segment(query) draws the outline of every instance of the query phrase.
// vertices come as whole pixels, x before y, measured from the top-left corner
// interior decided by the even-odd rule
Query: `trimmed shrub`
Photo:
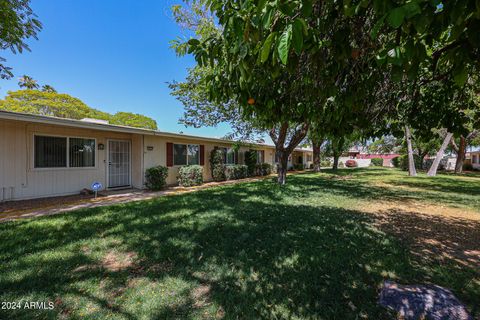
[[[345,162],[345,166],[351,168],[358,167],[358,165],[357,161],[353,160],[354,159],[350,159]]]
[[[159,190],[165,187],[166,185],[166,180],[168,176],[168,168],[164,166],[157,166],[146,169],[145,175],[146,181],[145,185],[148,189],[155,190]]]
[[[474,168],[473,167],[472,163],[468,162],[467,162],[463,164],[463,170],[468,171],[473,171]]]
[[[338,165],[338,168],[344,168],[345,166],[343,162],[341,160]]]
[[[304,165],[301,163],[296,163],[298,164],[294,164],[294,166],[293,166],[295,171],[303,171],[304,169]]]
[[[256,151],[252,150],[245,152],[245,156],[244,161],[246,166],[247,165],[248,170],[248,174],[249,176],[253,176],[257,175],[256,170],[257,172],[257,155]]]
[[[383,159],[381,158],[372,158],[371,161],[371,165],[376,166],[383,166]]]
[[[225,173],[224,155],[222,150],[218,149],[215,149],[211,151],[210,158],[210,164],[212,179],[215,181],[222,181],[226,180]]]
[[[242,179],[248,177],[248,167],[245,165],[226,165],[225,168],[225,174],[226,180],[231,180]]]
[[[271,165],[268,163],[263,163],[261,164],[256,164],[255,169],[255,174],[258,176],[266,176],[271,174],[272,172],[272,165]]]
[[[396,168],[399,168],[400,166],[400,156],[394,158],[393,157],[391,161],[392,165]]]
[[[329,160],[323,160],[322,162],[321,160],[320,166],[323,167],[330,167],[332,166],[332,162]]]
[[[178,174],[178,181],[180,185],[186,187],[200,185],[203,183],[203,167],[199,165],[187,165],[189,166],[184,166],[180,167]]]

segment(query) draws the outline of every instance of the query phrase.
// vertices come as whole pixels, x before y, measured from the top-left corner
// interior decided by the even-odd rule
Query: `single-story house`
[[[93,182],[100,182],[105,189],[130,188],[142,189],[145,185],[145,169],[160,165],[167,166],[169,171],[167,183],[171,185],[176,184],[178,169],[183,165],[196,164],[203,166],[204,181],[211,180],[209,156],[213,148],[224,148],[226,154],[225,158],[226,164],[244,164],[244,152],[254,148],[258,154],[258,162],[275,165],[275,148],[269,145],[255,144],[241,147],[236,151],[232,148],[235,142],[223,139],[203,137],[114,125],[90,119],[76,120],[4,111],[0,111],[0,201],[26,199],[76,194],[85,188],[90,188]],[[296,149],[291,157],[290,166],[300,162],[309,168],[312,158],[312,151],[308,149]]]

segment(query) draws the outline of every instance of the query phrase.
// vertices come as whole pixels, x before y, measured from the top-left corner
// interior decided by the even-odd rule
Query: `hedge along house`
[[[89,188],[93,182],[100,182],[106,190],[125,188],[145,188],[145,169],[160,165],[169,167],[167,184],[176,185],[178,169],[183,165],[198,164],[204,167],[203,173],[205,182],[211,180],[210,165],[209,160],[211,151],[215,148],[224,148],[226,164],[244,164],[245,151],[256,149],[258,162],[275,164],[275,151],[273,146],[257,144],[248,147],[244,145],[235,151],[233,147],[236,142],[221,139],[193,136],[129,127],[113,125],[97,120],[84,121],[3,111],[0,111],[0,201],[27,199],[75,194],[85,188]],[[309,166],[307,159],[311,159],[311,150],[296,149],[296,158],[304,161],[304,165]]]

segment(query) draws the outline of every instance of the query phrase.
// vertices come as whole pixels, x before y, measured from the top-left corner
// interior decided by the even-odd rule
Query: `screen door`
[[[109,140],[108,145],[108,188],[125,187],[130,186],[130,141],[113,140]]]

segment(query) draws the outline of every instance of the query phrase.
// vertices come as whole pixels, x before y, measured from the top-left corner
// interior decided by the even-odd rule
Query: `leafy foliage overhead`
[[[30,50],[25,40],[33,37],[33,38],[37,39],[37,33],[41,30],[42,26],[40,22],[30,7],[30,0],[2,0],[0,3],[0,50],[10,50],[14,53],[21,53],[25,50]],[[0,56],[0,79],[10,79],[13,75],[10,67],[4,65],[5,59]]]

